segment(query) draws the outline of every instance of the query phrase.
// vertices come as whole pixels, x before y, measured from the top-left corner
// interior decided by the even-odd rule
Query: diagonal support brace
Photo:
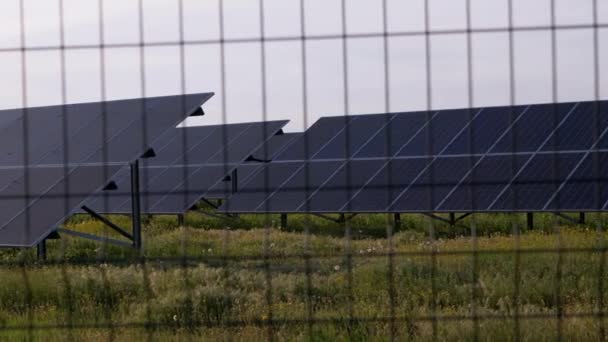
[[[115,239],[97,236],[97,235],[80,232],[75,231],[63,228],[57,228],[57,232],[64,234],[71,235],[77,237],[95,241],[105,243],[112,244],[124,247],[132,247],[132,243]]]
[[[576,219],[559,212],[554,212],[553,214],[570,222],[575,224],[579,224],[579,220]]]
[[[123,229],[115,224],[105,217],[99,214],[86,206],[82,206],[82,209],[94,218],[105,224],[108,227],[119,233],[121,235],[132,241],[133,241],[133,236]]]
[[[451,225],[454,223],[450,220],[439,216],[431,213],[422,213],[422,215],[426,216],[431,218],[448,224]]]

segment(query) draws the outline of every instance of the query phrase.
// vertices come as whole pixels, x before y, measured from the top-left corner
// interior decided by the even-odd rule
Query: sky
[[[427,90],[431,90],[431,107],[436,109],[467,107],[471,98],[474,106],[510,105],[509,33],[492,31],[471,34],[471,93],[469,98],[469,79],[467,35],[441,32],[466,29],[466,0],[429,0],[429,22],[430,80],[427,76],[426,36],[404,32],[425,32],[424,0],[387,0],[388,55],[384,55],[382,0],[346,0],[346,33],[360,36],[349,39],[343,49],[341,0],[305,0],[305,35],[312,38],[322,36],[327,39],[308,39],[305,44],[306,73],[302,67],[300,0],[263,0],[265,37],[290,37],[294,39],[266,42],[264,64],[261,46],[260,0],[224,0],[224,38],[230,41],[224,45],[225,91],[222,92],[219,6],[217,0],[183,0],[184,83],[182,77],[178,0],[143,0],[142,33],[138,0],[102,0],[103,43],[111,46],[103,48],[103,69],[100,51],[100,0],[63,0],[63,17],[66,70],[61,70],[61,27],[59,0],[23,0],[25,48],[25,64],[22,63],[20,0],[1,0],[0,5],[0,109],[59,104],[63,101],[62,81],[66,80],[65,97],[67,103],[100,101],[104,86],[106,100],[212,91],[217,95],[204,106],[206,116],[188,119],[187,125],[198,125],[281,119],[291,119],[286,131],[301,131],[322,116],[420,110],[429,108]],[[555,0],[555,25],[572,27],[556,31],[555,46],[551,44],[551,17],[550,0],[513,0],[513,23],[515,28],[536,27],[536,30],[516,30],[513,34],[514,100],[519,104],[558,101],[591,100],[595,98],[593,28],[593,0]],[[476,30],[508,27],[508,0],[471,0],[471,29]],[[608,99],[608,30],[601,26],[598,30],[599,98]],[[608,25],[608,0],[597,0],[597,16],[599,24]],[[347,86],[345,91],[344,52],[346,56]],[[385,60],[388,64],[388,89],[385,80]],[[552,63],[552,48],[556,50],[555,67]],[[140,35],[145,45],[141,59]],[[22,96],[24,83],[27,95],[25,104]],[[553,68],[557,92],[553,93]],[[265,70],[266,92],[263,85],[263,66]],[[306,86],[306,102],[303,98],[304,79]],[[390,94],[388,109],[384,100]],[[262,104],[266,93],[266,111]],[[222,97],[227,107],[222,111]]]

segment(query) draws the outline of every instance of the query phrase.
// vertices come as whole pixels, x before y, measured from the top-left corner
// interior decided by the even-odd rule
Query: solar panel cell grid
[[[274,158],[298,138],[302,136],[302,133],[286,133],[276,135],[271,138],[260,148],[251,154],[257,161],[267,161]],[[264,188],[264,183],[256,185],[249,183],[258,171],[262,170],[265,164],[260,162],[247,162],[238,166],[237,171],[238,176],[237,181],[238,189],[243,188],[247,183],[249,187],[256,188]],[[221,182],[216,184],[205,193],[206,199],[224,199],[230,196],[232,191],[231,182],[228,178]]]
[[[212,127],[180,128],[169,130],[151,146],[155,151],[156,156],[142,161],[142,166],[156,166],[169,165],[173,163],[186,163],[180,159],[185,159],[185,152],[197,145],[205,142],[218,128],[215,126]],[[204,156],[196,154],[188,154],[188,161],[200,161]]]
[[[333,117],[321,118],[310,127],[298,141],[293,144],[276,158],[276,160],[305,160],[313,158],[316,154],[324,148],[327,144],[344,130],[346,124],[350,122],[353,117],[340,116],[342,117]]]
[[[311,193],[310,199],[306,201],[296,210],[303,212],[335,212],[340,210],[348,201],[351,195],[363,186],[368,179],[381,169],[385,162],[381,160],[355,160],[343,164],[337,173],[324,184],[315,191]],[[316,163],[311,165],[316,167]]]
[[[351,158],[356,153],[372,139],[374,138],[376,133],[383,128],[392,119],[393,115],[374,115],[370,116],[366,115],[361,117],[356,117],[346,126],[344,130],[340,131],[332,141],[312,157],[315,159],[331,159],[340,158],[338,159]]]
[[[17,182],[1,194],[2,212],[0,231],[0,246],[8,246],[12,247],[21,246],[27,247],[35,245],[39,240],[45,237],[59,225],[67,217],[93,192],[103,186],[107,180],[107,175],[113,175],[121,167],[117,166],[83,166],[74,169],[63,179],[63,168],[38,168],[32,175],[39,179],[33,182],[27,195],[32,196],[29,206],[25,206],[23,197],[25,193],[21,182]],[[64,192],[66,188],[70,190],[69,193]],[[16,196],[11,198],[5,196]]]
[[[315,147],[324,145],[320,153],[310,153],[313,159],[308,166],[316,175],[308,184],[303,184],[299,172],[289,181],[268,187],[275,194],[269,199],[261,195],[256,211],[291,212],[296,202],[301,201],[298,211],[327,212],[516,211],[580,209],[580,205],[570,201],[565,193],[572,193],[577,202],[590,204],[582,197],[591,196],[592,186],[573,187],[570,183],[590,182],[569,180],[570,175],[576,173],[582,161],[589,149],[599,148],[607,141],[608,113],[602,112],[596,118],[595,113],[596,103],[588,102],[438,111],[438,112],[397,113],[388,121],[386,115],[377,115],[376,121],[368,116],[355,117],[339,126],[339,122],[319,120],[306,134],[310,136],[323,136],[319,132],[335,131],[339,133],[327,136],[325,141],[315,141]],[[348,147],[357,150],[350,157],[383,160],[376,173],[358,163],[350,162],[351,176],[350,183],[345,178],[344,163],[334,169],[319,165],[322,159],[347,160],[345,132],[357,132]],[[235,194],[221,210],[229,207],[232,212],[249,212],[253,206],[240,200],[241,194]],[[312,197],[302,199],[302,193],[294,191],[299,186],[308,185]],[[605,203],[603,191],[594,190],[598,202]],[[256,192],[245,184],[243,192]],[[556,156],[547,151],[565,151]],[[599,145],[593,145],[598,135],[601,139]],[[546,170],[557,170],[555,175],[548,174]],[[302,150],[304,146],[294,146],[293,150]],[[592,203],[591,209],[599,207],[598,203]],[[268,169],[275,167],[271,164],[264,167]],[[292,166],[298,162],[295,155]],[[323,177],[329,177],[321,182],[317,181]],[[356,125],[367,121],[368,125]],[[305,144],[301,138],[297,144]],[[339,194],[335,188],[343,188]]]
[[[279,163],[272,163],[267,165],[262,172],[256,173],[248,184],[252,184],[241,190],[238,195],[233,197],[222,206],[227,211],[234,209],[238,211],[247,212],[252,212],[275,190],[282,184],[288,180],[289,176],[298,171],[301,167],[301,163],[297,162],[283,162]]]
[[[563,154],[555,155],[552,154],[548,155],[537,155],[522,169],[520,174],[513,180],[512,184],[505,186],[502,190],[502,194],[489,204],[485,210],[506,211],[515,211],[519,208],[525,208],[529,210],[543,210],[547,201],[549,200],[552,194],[556,192],[558,187],[576,165],[578,161],[582,158],[582,154]]]
[[[349,202],[342,206],[341,211],[364,212],[373,211],[371,212],[386,210],[405,187],[409,185],[412,179],[421,172],[430,163],[430,159],[426,158],[420,158],[408,160],[392,160],[385,164],[377,173],[372,176],[362,188],[354,192],[353,196]]]
[[[296,211],[314,190],[320,186],[338,170],[343,162],[331,162],[324,162],[316,163],[311,167],[307,167],[314,164],[300,164],[297,171],[293,173],[281,187],[279,191],[272,193],[266,201],[260,204],[255,210],[264,212],[269,210],[279,212],[287,212]]]
[[[384,157],[393,156],[404,145],[410,140],[418,136],[427,125],[428,112],[417,112],[413,113],[398,114],[381,130],[353,157],[357,158]]]

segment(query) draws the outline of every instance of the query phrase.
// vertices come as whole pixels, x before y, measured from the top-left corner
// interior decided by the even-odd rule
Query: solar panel
[[[288,121],[270,121],[268,122],[235,124],[180,128],[175,131],[176,137],[162,139],[166,144],[155,148],[157,157],[146,160],[142,166],[141,181],[141,207],[143,213],[183,213],[207,194],[210,189],[221,185],[224,178],[268,139],[276,134]],[[127,171],[114,178],[120,191],[107,193],[107,198],[100,198],[87,202],[86,206],[98,212],[107,213],[126,213],[131,212],[130,195],[123,190],[130,188],[130,179]]]
[[[0,110],[0,128],[11,123],[15,121],[27,112],[23,109],[21,108],[19,109],[10,109]]]
[[[31,247],[54,231],[61,222],[71,215],[90,194],[103,186],[107,180],[107,174],[113,175],[121,166],[84,166],[73,168],[64,178],[64,167],[43,167],[30,169],[29,183],[27,188],[23,178],[11,183],[2,193],[0,199],[2,206],[0,213],[0,246],[7,247]],[[24,169],[11,169],[9,170],[0,170],[0,177],[11,176],[15,173],[24,174]],[[70,189],[67,194],[65,189]]]
[[[24,165],[26,158],[30,165],[49,165],[71,163],[80,163],[125,162],[132,161],[141,151],[143,146],[148,146],[169,127],[173,127],[196,110],[214,94],[211,93],[157,97],[56,106],[27,108],[26,126],[22,117],[0,129],[0,166]],[[24,150],[24,141],[28,142],[28,151]]]
[[[250,178],[262,168],[265,161],[270,161],[290,145],[293,141],[302,136],[302,133],[285,133],[273,136],[262,146],[252,153],[251,157],[248,160],[237,167],[237,188],[239,189],[250,180]],[[232,191],[230,183],[232,179],[228,175],[222,183],[218,183],[206,192],[206,199],[223,199],[227,198],[231,195]],[[263,183],[257,187],[263,189],[264,185]]]
[[[252,179],[273,178],[272,184],[263,195],[255,194],[260,183],[245,184],[239,193],[230,198],[220,210],[228,212],[388,212],[531,211],[580,210],[580,204],[574,205],[568,197],[583,198],[594,194],[564,194],[568,191],[594,191],[594,184],[605,181],[603,174],[572,179],[568,176],[578,175],[583,160],[604,142],[608,124],[608,114],[605,110],[596,116],[592,102],[480,108],[424,112],[369,115],[318,120],[290,149],[294,155],[281,154],[276,161],[260,170]],[[306,139],[314,141],[308,153],[304,153]],[[603,204],[608,200],[603,193],[598,200]],[[597,211],[598,203],[585,209]],[[603,135],[592,134],[595,128]],[[302,156],[308,157],[309,162],[302,160]]]
[[[0,185],[0,246],[30,246],[42,239],[62,220],[74,211],[94,191],[102,187],[126,163],[137,159],[148,147],[150,142],[166,130],[175,126],[187,116],[195,112],[212,94],[185,95],[59,106],[28,108],[23,110],[25,114],[0,130],[0,168],[2,175]],[[35,167],[23,168],[24,163]],[[107,162],[124,164],[111,165]],[[65,123],[68,129],[63,130]]]

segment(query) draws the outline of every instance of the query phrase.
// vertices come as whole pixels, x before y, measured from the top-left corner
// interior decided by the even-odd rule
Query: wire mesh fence
[[[0,236],[13,223],[37,242],[38,258],[33,248],[9,248],[0,252],[0,333],[5,338],[212,339],[312,339],[445,340],[505,338],[510,339],[605,339],[606,222],[603,185],[604,85],[602,57],[608,24],[608,7],[603,1],[479,1],[213,0],[53,1],[15,0],[2,4],[7,30],[0,42],[3,100],[4,118],[16,120],[3,126],[0,201],[6,204]],[[325,114],[342,119],[343,162],[319,182],[314,163],[321,142],[306,134],[300,136],[299,182],[279,181],[271,169],[260,167],[258,187],[241,187],[242,165],[228,148],[253,126],[235,128],[226,124],[261,122],[256,139],[309,130]],[[478,166],[485,158],[508,157],[506,166],[507,184],[490,206],[506,192],[511,210],[391,210],[424,173],[426,182],[414,200],[429,209],[444,201],[468,176],[486,175]],[[362,193],[360,170],[351,160],[374,137],[381,142],[383,155],[363,158],[387,169],[377,202],[390,203],[386,210],[361,210],[349,199],[336,211],[314,209],[313,196],[328,194],[327,207],[333,206],[332,190],[350,199]],[[593,187],[589,206],[574,215],[545,206],[533,211],[522,202],[549,186],[547,204],[569,202],[560,192],[572,174],[561,175],[566,162],[555,151],[576,155],[572,173],[588,158]],[[422,112],[419,136],[424,154],[413,157],[397,155],[392,146],[403,143],[406,135],[388,114],[380,124],[389,130],[358,144],[360,132],[348,128],[354,114]],[[495,144],[482,152],[475,148],[486,128],[471,125],[486,107],[503,106],[510,130],[528,110],[530,103],[550,103],[549,115],[525,132],[490,137]],[[458,137],[470,151],[459,155],[469,173],[446,185],[439,167],[422,168],[405,184],[400,180],[404,169],[386,167],[399,161],[412,166],[419,159],[438,164]],[[231,195],[249,192],[268,198],[282,192],[307,199],[295,211],[275,209],[269,199],[256,203],[255,210],[231,211]],[[588,125],[557,132],[577,105],[564,115],[559,103],[588,101]],[[209,198],[199,179],[208,177],[190,151],[208,155],[219,178],[211,183],[222,196]],[[191,101],[183,96],[163,108],[156,96],[212,92],[217,94],[193,117]],[[145,186],[168,171],[153,162],[169,154],[178,186],[160,190]],[[535,155],[550,155],[542,173],[510,187]],[[436,117],[444,108],[467,108],[456,118],[467,125],[446,128],[436,124]],[[289,166],[293,160],[269,159],[271,144],[251,146],[253,162]],[[466,188],[468,207],[478,208],[488,182],[472,183]],[[527,135],[540,134],[542,124],[552,128],[531,152],[516,151]],[[87,205],[92,197],[103,208],[111,207],[112,196],[119,197],[124,210],[103,212]],[[54,232],[35,238],[36,225],[52,220]],[[99,172],[81,182],[72,181],[81,169],[98,167]],[[493,146],[501,139],[510,140],[511,151],[492,153]],[[114,115],[117,98],[139,98]],[[216,127],[203,139],[190,129],[198,125]],[[176,202],[185,212],[157,208],[161,200]],[[157,124],[164,112],[173,110],[181,120]],[[562,146],[562,141],[591,140],[583,149]],[[327,181],[342,169],[345,179],[333,188]],[[63,106],[69,103],[99,101],[87,108]],[[173,151],[158,146],[163,138],[180,149]],[[62,217],[61,223],[43,213],[52,209]],[[178,133],[163,133],[185,119]],[[35,107],[59,103],[51,111]],[[270,122],[292,120],[288,126]],[[363,185],[373,188],[368,175]]]

